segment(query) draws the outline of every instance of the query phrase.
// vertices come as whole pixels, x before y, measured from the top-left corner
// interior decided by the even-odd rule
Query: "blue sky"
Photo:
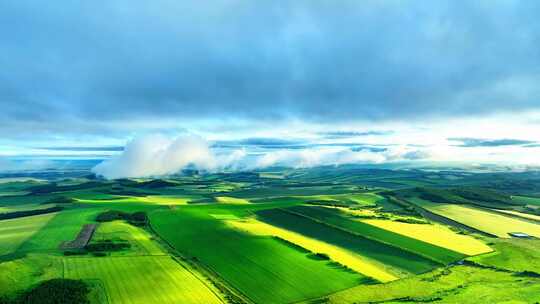
[[[372,153],[380,156],[352,157],[350,161],[430,160],[435,161],[502,162],[537,165],[540,118],[540,22],[540,3],[533,1],[242,1],[185,1],[159,0],[148,2],[117,0],[81,3],[76,1],[7,1],[0,2],[0,105],[0,155],[7,157],[106,157],[119,154],[129,140],[155,134],[173,139],[190,134],[202,138],[212,150],[225,153],[224,145],[242,148],[250,155],[279,150],[313,152],[338,147]],[[274,143],[271,148],[259,139]],[[275,145],[280,140],[289,144]]]

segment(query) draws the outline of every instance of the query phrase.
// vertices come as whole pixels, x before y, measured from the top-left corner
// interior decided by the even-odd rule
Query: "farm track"
[[[62,250],[79,249],[83,249],[90,241],[94,233],[97,228],[98,224],[85,224],[80,231],[75,239],[75,240],[65,242],[60,245],[60,249]]]

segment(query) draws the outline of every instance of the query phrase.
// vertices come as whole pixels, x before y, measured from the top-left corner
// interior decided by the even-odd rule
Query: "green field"
[[[352,233],[323,224],[302,216],[299,216],[285,211],[273,209],[274,210],[265,210],[257,212],[259,219],[267,223],[293,231],[347,249],[374,260],[382,263],[394,269],[397,275],[403,276],[408,274],[419,273],[427,271],[437,267],[438,263],[423,257],[390,245],[371,240]]]
[[[536,197],[517,196],[512,196],[512,200],[518,203],[529,205],[540,206],[540,198]]]
[[[5,220],[0,221],[0,258],[3,255],[15,252],[23,244],[43,227],[47,225],[57,214],[53,213],[49,214],[45,214],[27,217]]]
[[[482,269],[464,266],[458,266],[448,269],[441,269],[422,275],[388,283],[369,286],[360,286],[328,296],[323,303],[339,304],[346,303],[444,303],[450,304],[463,303],[535,303],[540,300],[540,279],[531,277],[520,277],[512,274],[489,269]]]
[[[59,247],[62,242],[73,240],[81,229],[82,225],[93,221],[94,217],[101,211],[96,208],[84,208],[82,209],[75,209],[62,211],[45,224],[42,228],[25,241],[18,250],[20,252],[59,252]]]
[[[536,175],[506,173],[490,174],[380,170],[331,167],[327,168],[272,170],[272,176],[250,172],[239,172],[177,176],[165,179],[134,179],[104,180],[81,177],[51,181],[0,183],[0,212],[13,212],[63,206],[59,212],[34,216],[22,213],[16,219],[0,220],[0,302],[9,300],[51,279],[80,279],[89,289],[88,298],[91,304],[134,303],[223,303],[237,304],[341,303],[534,303],[540,300],[540,244],[538,240],[509,238],[508,232],[523,232],[540,237],[535,193],[540,193],[540,178],[536,186]],[[66,250],[59,247],[63,242],[75,239],[85,224],[98,224],[88,244]],[[438,218],[420,208],[442,216]]]
[[[503,238],[509,238],[511,232],[523,232],[536,237],[540,237],[540,225],[516,218],[485,210],[470,206],[457,205],[451,204],[442,204],[429,202],[417,199],[414,203],[432,212],[478,230]]]
[[[203,304],[222,303],[217,296],[210,291],[203,281],[196,277],[189,271],[167,256],[159,257],[153,257],[138,256],[136,257],[81,258],[77,257],[64,259],[64,276],[68,278],[77,279],[98,280],[105,288],[110,303],[184,303],[188,304],[197,303]]]
[[[192,258],[196,258],[216,272],[226,281],[250,299],[258,303],[289,303],[304,299],[317,297],[360,284],[367,279],[363,276],[330,264],[326,261],[309,258],[306,253],[295,248],[290,247],[270,237],[257,237],[231,229],[212,217],[205,214],[194,208],[186,208],[178,211],[159,211],[151,214],[152,225],[157,232],[161,236],[181,252]],[[231,263],[231,261],[243,261],[240,263]]]
[[[442,264],[447,264],[461,259],[465,257],[464,255],[454,251],[405,236],[364,223],[346,218],[337,210],[323,207],[314,207],[299,206],[288,208],[287,210],[310,217],[315,219],[376,241],[391,245],[412,253],[417,254]]]

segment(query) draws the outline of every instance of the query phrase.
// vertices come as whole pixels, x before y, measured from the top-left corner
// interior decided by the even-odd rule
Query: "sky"
[[[249,169],[280,164],[295,167],[357,163],[384,164],[390,162],[463,162],[473,164],[491,163],[529,167],[540,166],[540,1],[361,1],[327,0],[263,1],[231,0],[197,1],[172,0],[138,1],[116,0],[88,1],[0,1],[0,171],[19,167],[13,159],[27,159],[26,168],[38,160],[60,158],[85,158],[106,159],[104,164],[95,168],[110,175],[139,174],[167,174],[193,163],[206,170]],[[166,162],[172,157],[177,160],[176,166],[156,165],[161,161]],[[135,162],[144,162],[143,168],[135,169]]]

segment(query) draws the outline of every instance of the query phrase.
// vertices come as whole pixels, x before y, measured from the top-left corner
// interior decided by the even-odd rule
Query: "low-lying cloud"
[[[144,177],[168,175],[177,173],[188,166],[192,166],[197,169],[208,171],[222,170],[237,163],[246,154],[240,149],[226,155],[219,155],[210,149],[208,142],[201,138],[196,136],[183,136],[173,139],[160,135],[149,135],[132,140],[127,144],[123,153],[117,157],[106,160],[92,169],[95,174],[111,179],[126,177]]]
[[[16,172],[25,171],[44,170],[55,166],[53,162],[49,160],[41,159],[18,160],[14,160],[5,158],[0,158],[0,172]]]
[[[259,169],[274,166],[282,166],[296,168],[306,168],[319,166],[351,164],[375,164],[396,161],[425,159],[430,157],[427,152],[400,146],[382,150],[372,150],[366,149],[354,150],[349,147],[315,147],[299,149],[273,149],[255,154],[248,154],[245,149],[231,149],[215,148],[206,140],[197,136],[183,136],[171,139],[162,135],[149,135],[132,140],[127,144],[123,153],[116,157],[106,160],[94,167],[92,171],[98,175],[111,179],[130,177],[144,177],[161,176],[175,174],[186,168],[194,168],[206,172],[230,171]]]
[[[455,146],[466,147],[489,147],[510,146],[534,144],[537,142],[533,141],[516,139],[490,139],[472,138],[465,137],[461,138],[448,138],[448,140],[461,142],[461,144]]]

